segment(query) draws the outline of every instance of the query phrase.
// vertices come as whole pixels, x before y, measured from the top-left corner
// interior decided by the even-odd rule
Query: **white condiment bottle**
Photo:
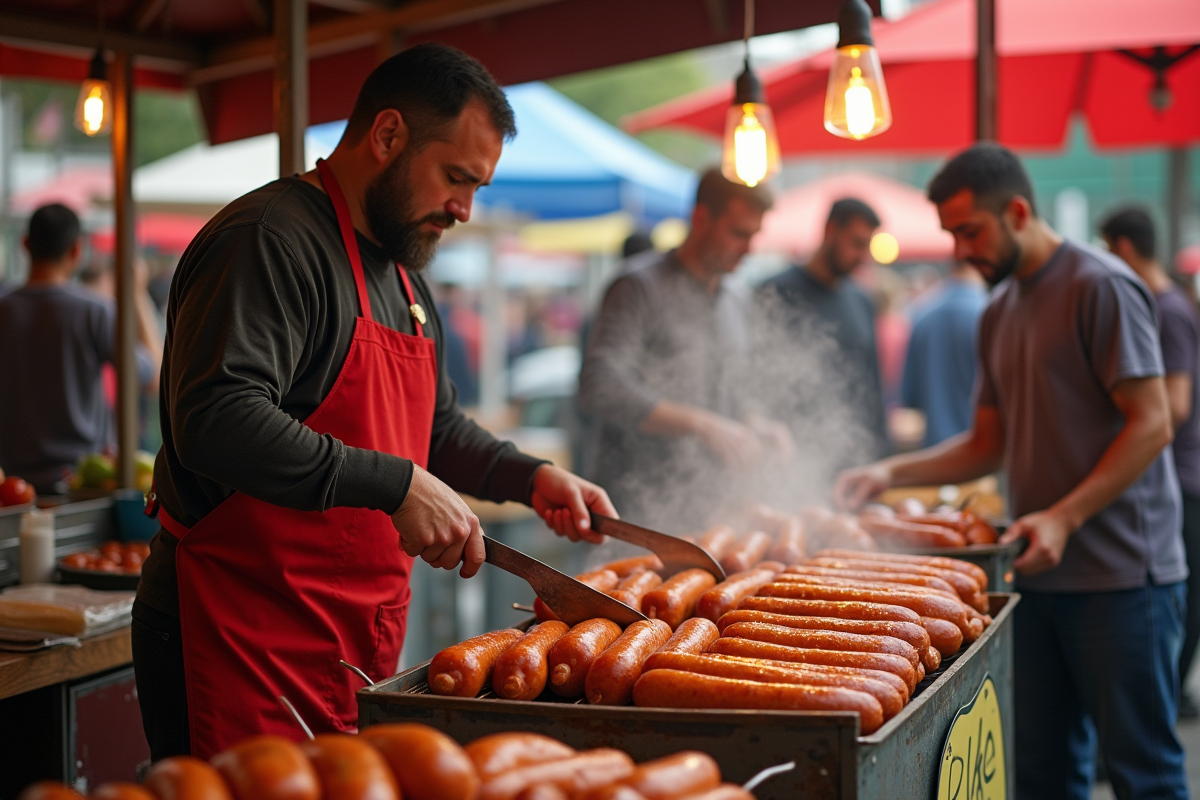
[[[20,563],[20,580],[21,584],[40,583],[48,583],[53,581],[55,569],[54,547],[55,543],[54,514],[52,510],[33,509],[22,515],[22,522],[19,537]]]

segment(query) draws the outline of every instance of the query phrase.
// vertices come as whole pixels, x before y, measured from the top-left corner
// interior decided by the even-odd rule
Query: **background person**
[[[1196,373],[1200,368],[1200,317],[1191,298],[1173,282],[1156,258],[1156,235],[1151,217],[1143,209],[1131,208],[1112,213],[1100,226],[1100,231],[1109,249],[1132,268],[1151,290],[1157,303],[1159,333],[1165,370],[1165,381],[1175,435],[1172,450],[1182,498],[1182,530],[1189,571],[1185,633],[1180,660],[1179,678],[1181,685],[1180,714],[1192,718],[1200,716],[1200,708],[1183,690],[1200,641],[1200,417],[1197,413],[1199,386]]]
[[[591,475],[609,490],[619,511],[635,523],[677,532],[705,526],[709,514],[727,499],[739,474],[790,455],[791,442],[783,426],[756,415],[749,383],[752,309],[749,294],[728,278],[741,262],[773,201],[765,185],[753,188],[729,182],[714,168],[700,178],[688,237],[678,249],[662,255],[643,253],[608,289],[589,336],[580,377],[578,405],[595,423],[596,438]]]
[[[942,226],[955,236],[956,257],[970,262],[996,290],[983,316],[979,336],[979,387],[972,429],[933,448],[848,471],[839,478],[834,498],[850,509],[891,486],[952,484],[982,477],[1004,466],[1009,479],[1009,510],[1016,520],[1000,541],[1028,540],[1028,548],[1014,562],[1021,599],[1014,612],[1016,797],[1088,800],[1095,751],[1087,720],[1092,719],[1117,798],[1187,798],[1183,751],[1174,729],[1187,571],[1180,532],[1180,494],[1167,447],[1173,434],[1152,296],[1134,273],[1112,254],[1061,238],[1036,214],[1031,183],[1018,158],[1001,145],[978,144],[951,159],[931,182],[928,197],[937,204]]]
[[[977,339],[979,320],[987,303],[987,291],[980,275],[969,263],[959,263],[941,283],[929,300],[922,303],[914,310],[914,320],[906,354],[900,394],[902,406],[921,411],[925,419],[924,446],[930,447],[971,428],[973,390],[976,378]]]
[[[60,493],[62,481],[81,456],[111,447],[115,440],[114,417],[103,391],[102,366],[115,361],[116,309],[112,301],[72,282],[82,251],[80,222],[74,212],[62,204],[50,204],[33,212],[23,243],[32,261],[26,285],[0,299],[0,375],[5,376],[0,388],[0,470],[26,479],[41,494]],[[162,346],[143,271],[135,271],[135,305],[139,344],[136,354],[139,384],[148,392],[156,392]]]

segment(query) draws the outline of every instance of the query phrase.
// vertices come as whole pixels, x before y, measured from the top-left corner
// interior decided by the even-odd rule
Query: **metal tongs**
[[[484,535],[486,562],[527,581],[541,600],[564,622],[573,626],[591,618],[601,617],[609,619],[623,627],[647,618],[637,610],[515,549]]]
[[[727,579],[724,570],[706,550],[683,539],[651,530],[614,518],[593,514],[591,518],[591,526],[595,532],[642,547],[656,554],[664,564],[664,578],[690,568],[698,568],[710,572],[719,583]]]

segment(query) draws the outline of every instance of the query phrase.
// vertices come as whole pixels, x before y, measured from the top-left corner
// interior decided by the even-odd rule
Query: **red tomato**
[[[63,558],[59,561],[62,566],[74,569],[83,569],[88,568],[89,558],[87,554],[83,553],[74,553]]]
[[[94,563],[91,569],[104,572],[117,572],[121,571],[120,566],[111,560],[102,558]]]
[[[233,800],[230,791],[226,787],[219,773],[206,762],[187,756],[177,756],[162,760],[149,770],[143,786],[161,800]]]
[[[90,794],[90,800],[157,800],[149,791],[135,784],[118,782],[102,785]]]
[[[83,796],[63,784],[51,781],[42,781],[30,786],[19,796],[17,800],[83,800]]]
[[[36,494],[32,486],[19,477],[9,477],[0,484],[0,506],[7,506],[31,503],[35,500]]]

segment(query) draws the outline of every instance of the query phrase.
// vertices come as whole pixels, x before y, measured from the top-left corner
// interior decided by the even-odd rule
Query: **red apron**
[[[162,526],[179,538],[176,559],[192,755],[206,759],[252,734],[275,734],[298,740],[302,732],[277,699],[284,694],[314,731],[354,731],[357,725],[356,691],[363,682],[337,662],[342,658],[363,668],[375,681],[394,674],[403,642],[413,559],[400,550],[398,534],[386,512],[339,506],[323,512],[292,511],[236,492],[189,530],[161,512]],[[304,424],[316,432],[337,438],[348,446],[381,451],[427,465],[437,386],[436,356],[433,341],[423,336],[419,308],[411,307],[416,335],[406,335],[373,321],[359,251],[346,201],[329,167],[319,161],[319,176],[334,206],[357,289],[360,311],[348,355],[333,388]],[[410,303],[415,303],[407,272],[398,270]]]

